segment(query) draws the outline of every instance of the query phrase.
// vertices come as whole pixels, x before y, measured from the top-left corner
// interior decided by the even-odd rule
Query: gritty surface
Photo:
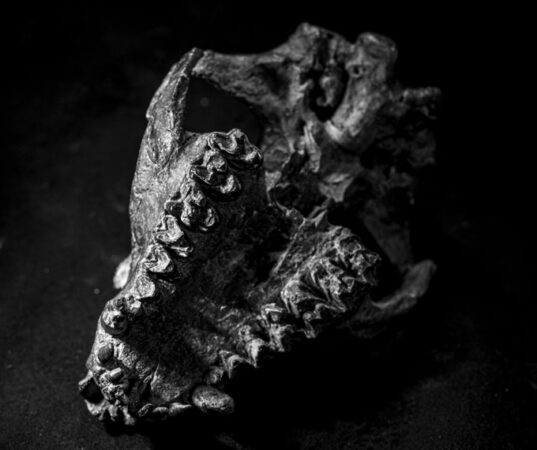
[[[8,55],[14,62],[7,98],[8,124],[0,168],[0,357],[0,448],[17,448],[229,448],[530,448],[536,445],[536,305],[531,300],[529,275],[536,269],[526,244],[531,228],[520,214],[526,180],[518,166],[496,149],[506,143],[485,136],[498,124],[477,114],[489,92],[478,70],[461,73],[460,68],[476,62],[475,54],[460,52],[462,42],[442,40],[447,31],[414,19],[413,28],[366,13],[361,21],[321,11],[286,16],[280,27],[269,26],[278,15],[268,12],[264,22],[239,20],[231,10],[203,8],[203,4],[177,13],[178,21],[159,24],[141,14],[127,26],[112,15],[98,23],[96,15],[69,12],[57,17],[57,27],[27,18],[12,38],[16,44]],[[243,407],[230,422],[148,430],[142,434],[118,435],[89,416],[76,388],[94,332],[94,325],[105,301],[113,295],[111,273],[129,250],[127,204],[137,151],[145,125],[144,109],[163,75],[182,52],[194,45],[225,51],[244,52],[270,48],[283,39],[304,19],[337,30],[351,38],[364,29],[382,32],[400,43],[402,73],[407,84],[418,85],[425,82],[442,87],[446,95],[439,152],[440,168],[431,191],[431,217],[424,237],[441,269],[426,302],[405,325],[408,331],[393,352],[372,362],[357,349],[354,359],[329,347],[288,362],[285,373],[259,375],[243,395]],[[248,111],[231,100],[199,87],[192,97],[191,128],[202,131],[239,126],[256,131]],[[39,82],[35,82],[34,64],[40,67]],[[472,96],[468,98],[467,85],[476,86]],[[423,45],[423,32],[430,38]]]

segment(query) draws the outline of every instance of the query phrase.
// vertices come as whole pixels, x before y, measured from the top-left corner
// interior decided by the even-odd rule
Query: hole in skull
[[[253,144],[259,145],[261,134],[261,128],[256,117],[245,104],[231,96],[218,90],[201,80],[195,79],[191,79],[185,116],[185,126],[187,130],[200,133],[219,131],[226,132],[234,128],[242,130]]]

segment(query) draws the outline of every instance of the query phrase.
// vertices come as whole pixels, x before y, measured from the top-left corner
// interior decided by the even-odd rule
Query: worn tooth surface
[[[143,421],[160,421],[194,409],[205,412],[232,413],[235,403],[227,392],[231,378],[239,381],[266,360],[292,350],[295,342],[319,337],[326,328],[348,331],[361,338],[396,316],[406,314],[425,293],[435,267],[431,261],[415,263],[409,227],[420,171],[433,163],[434,140],[431,129],[439,94],[434,88],[404,89],[392,80],[396,51],[393,42],[374,34],[363,34],[353,43],[329,31],[303,23],[284,45],[262,55],[234,56],[193,49],[174,65],[156,92],[147,111],[148,124],[141,146],[130,199],[131,252],[121,265],[114,285],[122,290],[104,306],[87,363],[88,374],[78,385],[90,412],[97,417],[130,425]],[[187,93],[191,77],[202,78],[251,106],[261,120],[261,145],[253,145],[241,130],[195,134],[183,128]],[[354,232],[365,230],[402,279],[402,286],[379,301],[372,301],[381,257],[365,248]],[[345,222],[351,229],[329,224],[328,216]]]

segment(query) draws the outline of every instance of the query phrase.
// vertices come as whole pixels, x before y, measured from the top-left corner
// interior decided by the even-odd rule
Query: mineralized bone
[[[90,411],[96,416],[132,425],[141,420],[159,420],[195,409],[204,412],[232,413],[235,403],[226,391],[226,384],[244,366],[260,367],[301,340],[318,338],[327,328],[348,326],[355,334],[366,336],[366,331],[410,310],[426,290],[435,265],[430,260],[415,263],[409,236],[408,221],[420,169],[432,163],[434,142],[430,128],[439,94],[434,88],[404,90],[392,80],[396,50],[391,40],[365,33],[353,45],[334,33],[309,25],[301,25],[288,42],[268,53],[248,56],[231,56],[193,49],[171,69],[147,109],[148,127],[143,138],[130,201],[132,252],[119,267],[113,282],[121,291],[106,304],[98,321],[95,341],[87,363],[88,375],[78,384]],[[259,149],[239,130],[198,134],[183,129],[188,84],[192,77],[201,78],[246,102],[259,115],[263,128]],[[351,229],[330,224],[327,217],[335,207],[345,212],[353,230],[367,229],[375,246],[398,271],[402,286],[380,301],[375,294],[380,256],[367,248]]]

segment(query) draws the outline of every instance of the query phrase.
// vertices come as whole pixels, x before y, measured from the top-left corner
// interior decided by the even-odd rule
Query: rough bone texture
[[[402,90],[391,78],[396,55],[395,44],[380,36],[363,34],[352,44],[335,34],[305,23],[284,45],[262,55],[232,56],[194,49],[170,70],[147,111],[148,126],[142,142],[130,203],[132,252],[118,269],[113,281],[120,292],[106,304],[98,323],[95,341],[87,364],[88,374],[78,385],[92,414],[131,425],[143,420],[159,420],[195,409],[205,412],[232,413],[235,402],[226,392],[226,384],[245,366],[261,367],[265,361],[291,349],[296,342],[316,338],[327,328],[340,327],[364,337],[396,316],[406,313],[426,291],[435,265],[429,260],[414,263],[408,224],[420,170],[433,162],[434,141],[430,130],[439,94],[434,88]],[[202,78],[249,104],[259,116],[263,131],[259,149],[239,130],[199,134],[189,132],[182,127],[190,78]],[[375,269],[382,263],[380,254],[398,275],[401,286],[382,298]],[[329,224],[328,216],[335,210],[346,216],[351,228]],[[367,250],[355,231],[365,229],[376,251]]]

